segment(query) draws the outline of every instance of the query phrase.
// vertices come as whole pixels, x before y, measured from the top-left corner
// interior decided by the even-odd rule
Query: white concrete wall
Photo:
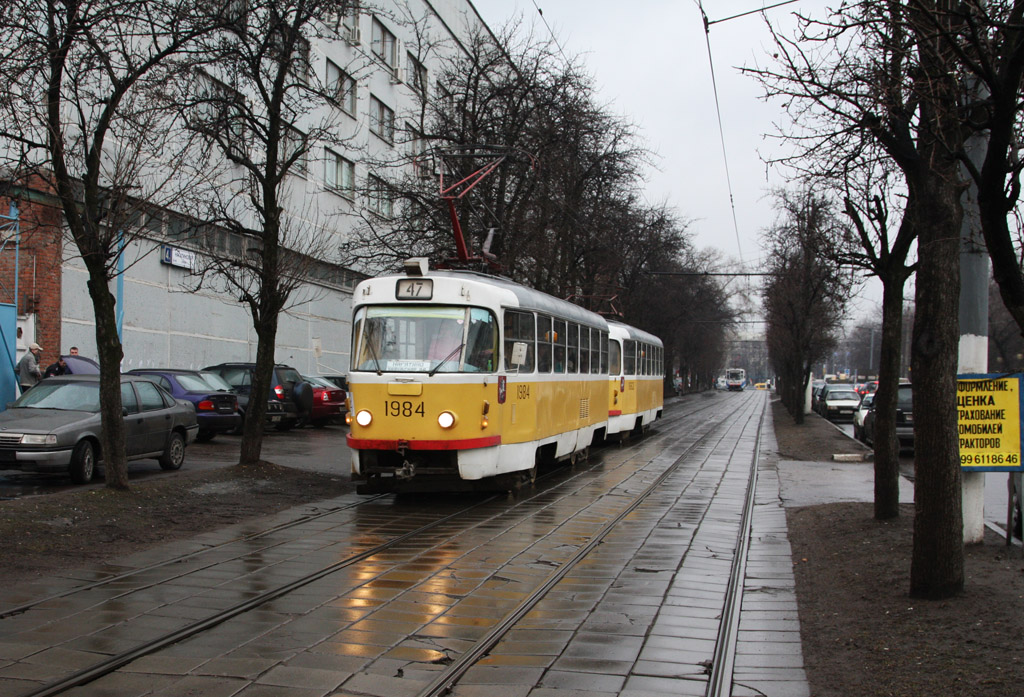
[[[199,368],[226,361],[255,361],[257,341],[247,309],[233,298],[205,290],[193,293],[188,290],[190,276],[187,270],[160,263],[159,243],[138,239],[130,247],[127,258],[136,260],[125,272],[123,298],[124,312],[122,338],[124,350],[123,370],[142,367]],[[347,372],[351,330],[351,295],[339,289],[310,284],[298,291],[292,298],[297,304],[280,317],[275,359],[309,374]],[[79,258],[69,258],[63,265],[62,349],[75,344],[84,356],[96,356],[95,329],[92,305],[86,286],[87,276]],[[318,342],[323,353],[318,360],[313,350]],[[116,283],[111,283],[111,292],[117,296]]]

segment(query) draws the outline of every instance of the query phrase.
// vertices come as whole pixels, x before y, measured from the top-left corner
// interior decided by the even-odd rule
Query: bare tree
[[[243,302],[250,314],[257,339],[255,374],[244,425],[240,459],[242,465],[258,463],[275,356],[279,317],[294,300],[293,296],[323,262],[338,258],[329,223],[308,200],[303,185],[314,162],[330,168],[334,163],[314,156],[326,147],[342,143],[330,104],[343,99],[346,86],[339,74],[319,76],[310,65],[310,37],[332,24],[337,27],[348,9],[347,0],[267,0],[252,3],[236,19],[237,39],[208,44],[205,49],[218,57],[215,70],[194,73],[192,86],[180,99],[191,127],[215,148],[206,148],[210,186],[197,190],[198,198],[207,207],[196,212],[206,224],[198,230],[202,242],[215,250],[196,271],[196,286],[209,285]],[[238,241],[234,250],[219,249],[209,239],[225,232]]]
[[[6,38],[0,54],[0,72],[6,85],[0,143],[14,176],[36,177],[52,185],[60,202],[66,227],[88,272],[88,287],[95,314],[102,420],[102,450],[108,488],[128,489],[119,373],[123,355],[109,283],[120,271],[124,246],[136,228],[141,210],[177,195],[189,182],[189,174],[169,142],[178,135],[163,97],[165,87],[198,58],[191,51],[197,38],[217,27],[222,21],[216,3],[175,0],[108,2],[89,0],[9,2],[0,16],[0,30]]]
[[[956,3],[923,3],[921,24],[943,40],[943,49],[952,53],[947,59],[965,78],[968,123],[971,130],[987,134],[987,145],[979,166],[975,153],[963,152],[960,158],[978,188],[978,201],[982,231],[992,262],[994,274],[1004,305],[1024,333],[1024,275],[1018,254],[1021,245],[1019,219],[1015,212],[1020,198],[1022,161],[1020,151],[1024,136],[1022,82],[1024,78],[1024,0],[968,0]]]
[[[915,428],[917,451],[915,538],[911,594],[924,597],[945,597],[962,589],[962,522],[956,424],[955,387],[958,337],[957,315],[961,180],[957,164],[966,132],[956,55],[942,37],[956,34],[963,20],[952,13],[955,3],[944,0],[917,0],[909,4],[866,0],[841,6],[822,21],[802,17],[799,39],[776,41],[781,69],[756,71],[775,93],[789,98],[787,105],[801,129],[785,137],[804,146],[796,155],[810,172],[828,176],[862,167],[880,152],[900,170],[906,192],[903,223],[918,240],[918,265],[912,366],[915,384]]]
[[[826,199],[807,188],[797,192],[780,191],[776,194],[780,220],[765,232],[765,241],[769,250],[768,275],[765,288],[766,338],[770,359],[781,384],[780,397],[798,424],[803,422],[806,389],[813,364],[819,361],[835,346],[851,284],[849,275],[831,260],[830,255],[845,234]]]

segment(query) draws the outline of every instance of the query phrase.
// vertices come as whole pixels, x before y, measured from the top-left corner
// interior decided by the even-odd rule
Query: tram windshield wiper
[[[435,367],[428,372],[428,377],[432,377],[444,364],[461,352],[462,349],[465,345],[465,343],[460,343],[457,347],[450,352],[446,357],[439,361]]]
[[[379,376],[383,375],[383,372],[381,368],[376,350],[372,341],[368,341],[366,345],[370,353],[374,363],[376,374]]]

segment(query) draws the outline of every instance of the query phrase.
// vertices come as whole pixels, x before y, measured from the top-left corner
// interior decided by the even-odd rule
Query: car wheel
[[[217,432],[206,430],[199,430],[196,437],[197,442],[207,442],[212,440],[215,436]]]
[[[70,475],[73,482],[77,484],[84,484],[88,483],[92,480],[95,473],[95,451],[91,442],[86,439],[77,443],[72,453],[70,468]]]
[[[158,459],[161,468],[165,470],[175,470],[180,469],[184,460],[185,442],[183,436],[176,431],[171,433],[168,443],[164,452]]]

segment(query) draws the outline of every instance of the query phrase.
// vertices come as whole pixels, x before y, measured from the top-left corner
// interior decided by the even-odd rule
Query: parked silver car
[[[46,473],[67,473],[75,483],[87,483],[94,477],[96,465],[102,460],[100,441],[101,422],[98,375],[69,375],[45,379],[23,395],[0,414],[0,468]],[[198,429],[196,411],[190,402],[175,399],[152,381],[141,376],[121,375],[121,394],[125,425],[128,460],[155,458],[164,470],[179,470],[184,460],[185,447],[195,440]]]
[[[873,406],[875,394],[874,392],[868,392],[862,396],[860,403],[853,416],[853,433],[856,440],[864,441],[864,421],[866,416],[871,410]]]

